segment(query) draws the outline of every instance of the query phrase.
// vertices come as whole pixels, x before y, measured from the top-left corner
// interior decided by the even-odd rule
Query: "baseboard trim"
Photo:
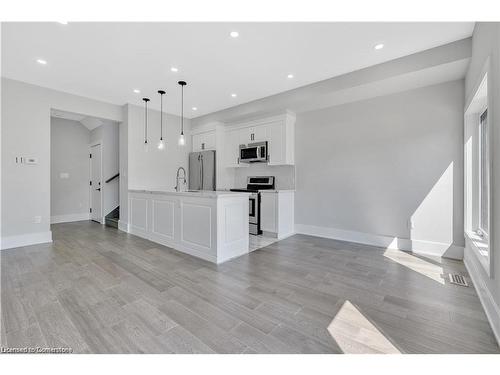
[[[412,252],[420,254],[436,256],[462,260],[463,259],[464,247],[455,245],[429,241],[416,240],[366,233],[362,232],[345,230],[336,228],[324,227],[301,224],[295,224],[295,233],[352,242],[364,244],[373,246],[400,250]]]
[[[481,266],[474,257],[476,255],[470,253],[473,249],[466,248],[464,256],[464,263],[485,312],[498,344],[500,347],[500,308],[495,301],[482,276],[481,271],[478,267],[482,267]]]
[[[63,223],[70,222],[90,220],[90,214],[88,213],[79,213],[75,214],[57,215],[51,216],[51,224]]]
[[[46,232],[33,233],[13,236],[1,237],[1,249],[2,250],[33,245],[44,243],[48,243],[52,242],[52,234],[51,230]]]
[[[118,229],[124,232],[129,233],[129,227],[127,222],[120,220],[118,220]]]

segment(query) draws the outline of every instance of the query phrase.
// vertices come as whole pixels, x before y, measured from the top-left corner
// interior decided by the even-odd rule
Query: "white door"
[[[101,144],[91,146],[91,184],[90,186],[91,194],[90,198],[91,202],[91,215],[90,213],[91,220],[93,220],[101,223],[102,217],[102,204],[101,163]]]

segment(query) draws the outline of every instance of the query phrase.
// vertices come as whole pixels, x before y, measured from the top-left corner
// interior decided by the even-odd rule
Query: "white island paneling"
[[[159,189],[152,190],[129,190],[129,232],[136,235],[200,258],[216,263],[220,263],[241,255],[248,253],[249,234],[248,229],[248,193],[218,192],[172,192]]]

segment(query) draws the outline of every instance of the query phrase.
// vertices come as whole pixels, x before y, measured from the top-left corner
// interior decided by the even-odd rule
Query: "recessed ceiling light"
[[[230,32],[230,36],[233,38],[237,38],[239,36],[239,32],[235,31],[231,31],[233,32]]]
[[[295,77],[294,76],[293,74],[289,74],[288,73],[287,78],[291,79]]]
[[[38,59],[36,60],[39,64],[46,65],[47,63],[47,61],[42,59]]]
[[[136,93],[140,93],[140,90],[138,89],[134,89],[133,92]]]
[[[63,25],[67,25],[68,23],[68,21],[59,21],[57,22]]]
[[[384,44],[381,43],[374,46],[375,51],[376,50],[379,50],[383,48],[384,48]]]
[[[193,112],[194,111],[197,111],[197,107],[192,107]]]
[[[174,67],[171,67],[170,71],[171,70],[173,72],[178,72],[178,68]]]
[[[235,98],[233,97],[237,97],[237,94],[233,93],[232,92],[231,97]]]

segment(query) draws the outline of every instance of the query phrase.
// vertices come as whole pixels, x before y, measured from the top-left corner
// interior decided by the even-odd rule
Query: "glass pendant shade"
[[[184,146],[185,144],[185,138],[184,134],[181,134],[178,141],[178,145],[180,146]]]

